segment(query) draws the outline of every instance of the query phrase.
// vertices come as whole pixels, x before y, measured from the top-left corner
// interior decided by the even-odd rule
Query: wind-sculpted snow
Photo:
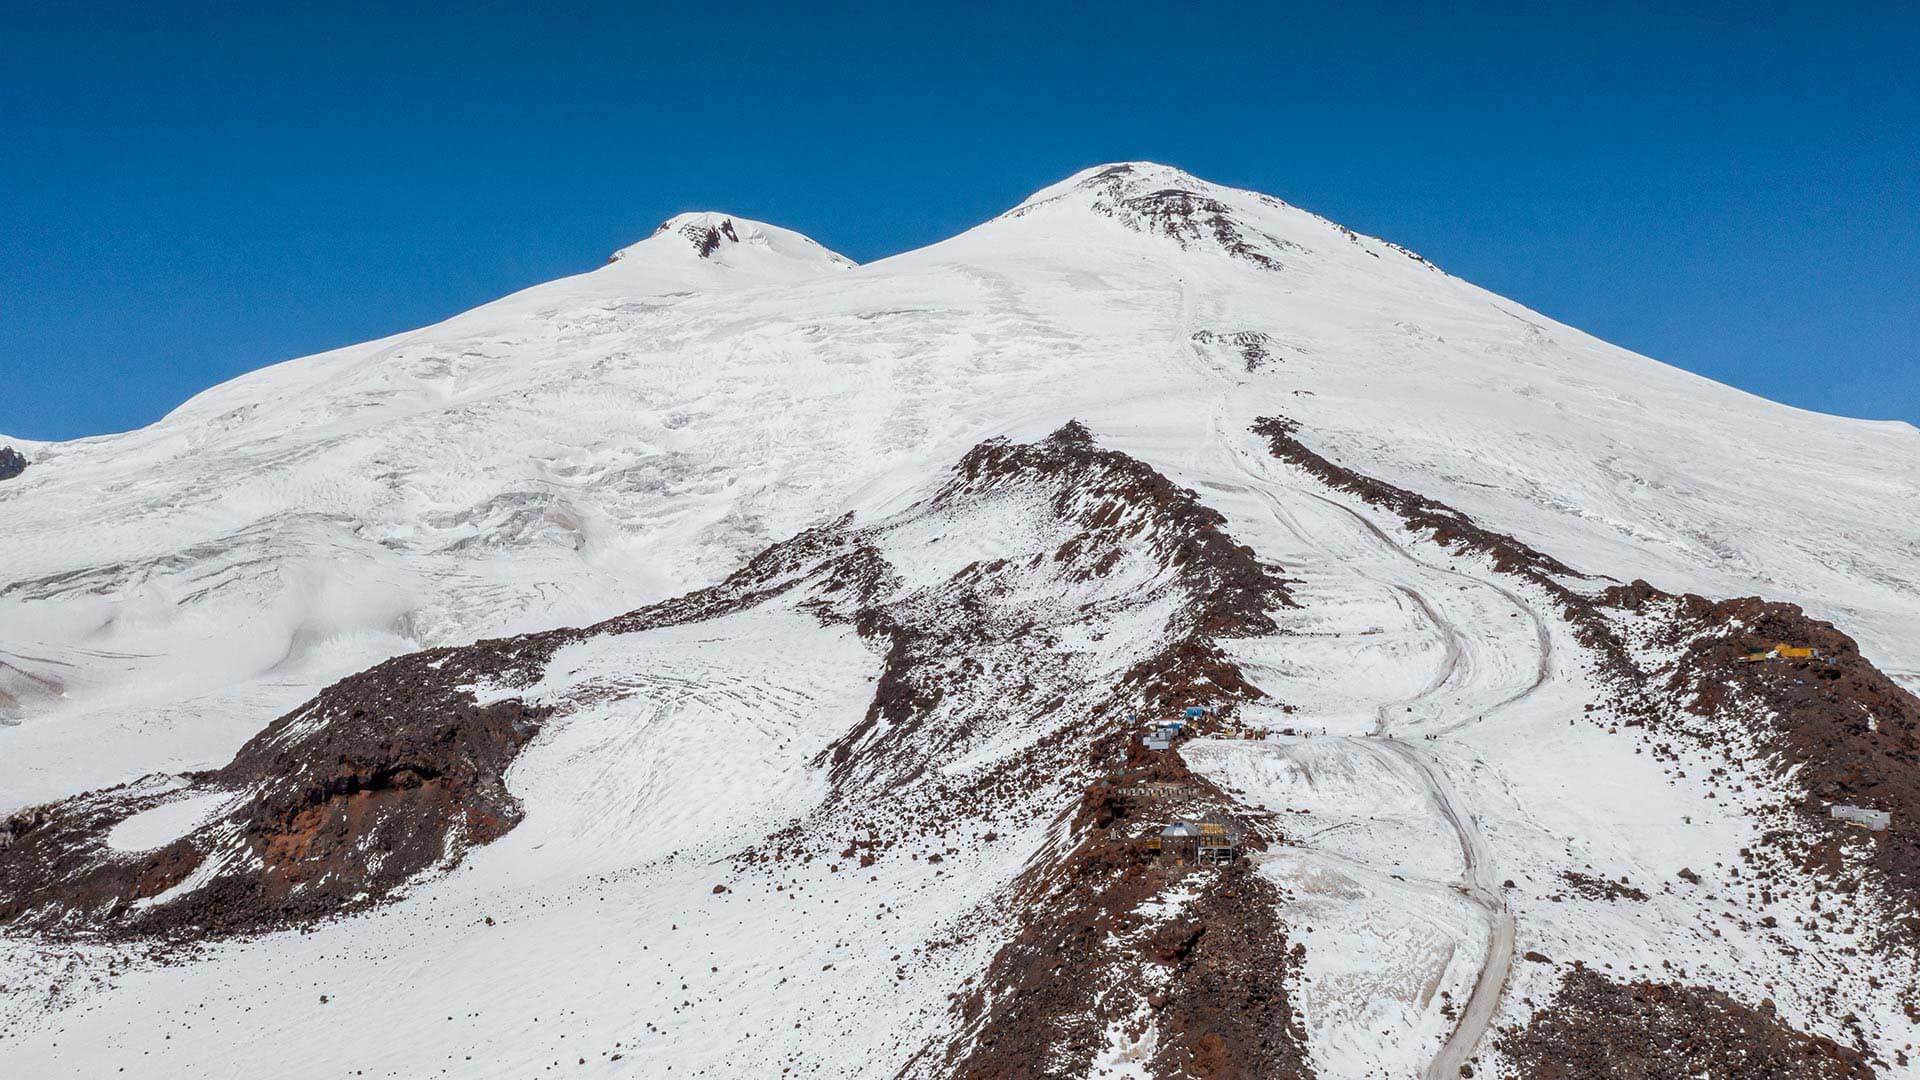
[[[824,627],[849,626],[885,658],[865,715],[813,756],[828,785],[799,821],[735,852],[718,896],[819,873],[816,861],[837,858],[865,869],[907,851],[930,866],[954,854],[949,837],[992,835],[997,822],[1027,820],[1025,870],[956,921],[986,941],[1011,939],[981,978],[982,989],[1023,995],[1017,1014],[983,1013],[971,997],[949,1018],[926,1012],[900,1031],[916,1071],[1019,1076],[1029,1055],[1085,1065],[1104,1050],[1104,1031],[1122,1018],[1153,1037],[1153,1075],[1170,1075],[1198,1060],[1210,1076],[1301,1062],[1286,986],[1299,954],[1278,923],[1273,885],[1241,868],[1200,872],[1155,865],[1141,842],[1174,814],[1233,810],[1232,800],[1168,756],[1142,754],[1133,711],[1203,703],[1230,715],[1234,702],[1262,697],[1222,654],[1220,639],[1273,632],[1272,610],[1290,605],[1283,576],[1222,530],[1225,519],[1139,460],[1099,447],[1085,427],[1072,422],[1038,444],[993,440],[965,455],[939,490],[897,515],[863,526],[846,517],[769,548],[719,585],[595,625],[407,655],[346,680],[269,726],[223,770],[96,793],[17,814],[0,857],[9,902],[0,920],[42,938],[162,935],[179,942],[296,926],[389,900],[507,834],[530,812],[506,785],[515,761],[541,731],[557,743],[651,674],[590,658],[671,627],[708,625],[771,605],[807,612]],[[1110,793],[1115,779],[1181,781],[1187,796],[1131,809]],[[1120,949],[1077,939],[1087,910],[1137,930]],[[1061,949],[1077,958],[1071,972],[1050,957]]]
[[[537,683],[557,650],[584,639],[718,617],[781,592],[793,582],[768,579],[818,553],[815,534],[805,534],[764,554],[722,584],[583,630],[566,629],[409,654],[343,680],[267,727],[221,769],[169,779],[159,777],[17,812],[0,824],[0,924],[63,936],[164,936],[183,941],[286,928],[384,902],[423,874],[456,866],[469,848],[496,840],[521,821],[521,806],[504,785],[507,770],[554,708],[528,702],[517,692]],[[112,850],[111,834],[126,823],[187,802],[212,798],[221,808],[175,838],[129,855]]]

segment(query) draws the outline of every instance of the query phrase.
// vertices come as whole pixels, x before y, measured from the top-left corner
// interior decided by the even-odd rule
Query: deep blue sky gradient
[[[148,424],[198,390],[257,366],[425,324],[529,284],[590,268],[673,212],[712,207],[796,228],[862,262],[935,241],[977,223],[1073,170],[1105,160],[1149,158],[1280,197],[1419,251],[1451,271],[1619,344],[1794,405],[1863,417],[1920,420],[1920,10],[1910,3],[1838,13],[1747,4],[1647,15],[1586,5],[1526,16],[1490,6],[1434,14],[1412,4],[1325,10],[1111,3],[1049,7],[973,5],[944,13],[875,4],[779,13],[707,5],[637,9],[476,4],[463,14],[381,4],[263,10],[260,4],[57,5],[0,0],[0,432],[28,438],[69,438]]]

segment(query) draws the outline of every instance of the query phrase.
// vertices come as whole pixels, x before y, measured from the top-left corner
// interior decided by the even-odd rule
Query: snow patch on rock
[[[159,805],[126,818],[108,832],[106,842],[110,849],[120,852],[143,852],[163,847],[188,834],[202,822],[211,817],[234,798],[233,793],[221,790],[194,793]]]

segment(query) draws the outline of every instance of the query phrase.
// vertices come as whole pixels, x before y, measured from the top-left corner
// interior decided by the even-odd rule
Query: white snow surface
[[[1856,637],[1869,659],[1914,686],[1920,657],[1920,430],[1783,407],[1606,344],[1298,208],[1147,163],[1089,169],[954,239],[857,268],[796,233],[722,214],[681,215],[598,270],[524,291],[430,327],[266,368],[204,392],[147,429],[27,447],[34,462],[0,497],[0,812],[151,774],[217,767],[263,725],[334,680],[403,651],[598,619],[714,581],[763,546],[847,512],[875,522],[929,493],[964,452],[987,437],[1039,438],[1070,419],[1198,492],[1234,535],[1298,580],[1279,635],[1233,645],[1251,681],[1299,712],[1246,710],[1256,724],[1314,735],[1192,744],[1186,757],[1303,839],[1260,865],[1290,896],[1283,918],[1308,949],[1300,1002],[1321,1077],[1416,1077],[1446,1058],[1457,1009],[1512,1024],[1551,994],[1556,967],[1512,960],[1526,949],[1636,977],[1674,966],[1815,1031],[1843,1035],[1810,988],[1838,981],[1888,1050],[1914,1041],[1870,963],[1806,941],[1782,950],[1674,875],[1737,861],[1750,819],[1577,716],[1593,695],[1551,605],[1490,568],[1404,536],[1394,522],[1271,458],[1250,424],[1283,414],[1328,458],[1452,505],[1584,571],[1664,588],[1795,601]],[[895,1076],[944,1019],[948,996],[992,954],[992,936],[967,939],[904,975],[891,957],[944,937],[1000,892],[1044,838],[1043,823],[1009,823],[1000,842],[950,858],[716,894],[714,862],[802,814],[825,790],[811,757],[863,716],[880,660],[852,634],[779,607],[567,647],[533,694],[566,709],[508,775],[526,820],[396,905],[315,929],[211,946],[186,966],[121,965],[107,946],[48,950],[0,936],[0,1056],[15,1075],[288,1076],[701,1076]],[[1270,266],[1109,213],[1116,200],[1168,189],[1216,200]],[[1032,543],[984,515],[928,537],[902,526],[908,585]],[[182,799],[121,823],[115,848],[158,847],[216,808]],[[1639,885],[1647,903],[1550,900],[1568,868]],[[1112,1028],[1100,1075],[1142,1075],[1154,1034]],[[1513,964],[1504,994],[1476,996],[1475,980],[1491,963]],[[725,221],[737,235],[703,258],[687,236]],[[1255,367],[1223,338],[1262,334],[1269,357]]]
[[[184,797],[164,803],[120,821],[107,834],[107,846],[118,852],[139,852],[163,847],[185,835],[233,799],[234,793],[218,790]]]

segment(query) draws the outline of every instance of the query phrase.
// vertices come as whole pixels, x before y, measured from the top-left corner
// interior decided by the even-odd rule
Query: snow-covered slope
[[[0,1048],[52,1076],[138,1061],[149,1075],[287,1074],[516,1075],[584,1056],[597,1074],[878,1075],[1006,1068],[994,1046],[1043,1047],[1076,1074],[1167,1075],[1212,1013],[1169,1014],[1184,993],[1294,1001],[1300,1029],[1277,1042],[1323,1077],[1409,1076],[1478,1059],[1519,1070],[1551,1033],[1531,1013],[1579,981],[1565,966],[1719,988],[1795,1030],[1864,1046],[1887,1076],[1914,1037],[1896,986],[1912,959],[1865,928],[1818,928],[1819,879],[1783,876],[1769,927],[1723,907],[1747,885],[1711,876],[1761,845],[1768,808],[1798,796],[1770,745],[1693,748],[1689,764],[1607,729],[1628,716],[1600,645],[1662,673],[1677,645],[1613,608],[1569,618],[1561,595],[1643,578],[1668,592],[1790,601],[1845,631],[1893,682],[1920,687],[1920,430],[1794,411],[1610,346],[1450,276],[1413,254],[1277,201],[1144,162],[1090,168],[949,241],[859,268],[791,231],[716,214],[682,214],[596,271],[524,291],[429,328],[264,369],[199,395],[150,429],[24,449],[33,464],[0,491],[0,813],[147,776],[220,768],[235,785],[262,779],[242,745],[333,681],[401,653],[608,619],[720,581],[761,550],[822,526],[871,530],[901,589],[953,590],[1005,559],[991,602],[1051,612],[1046,642],[987,641],[913,659],[952,674],[1000,653],[1008,670],[926,698],[890,697],[886,644],[925,613],[883,589],[838,621],[772,603],[564,646],[514,690],[546,721],[503,779],[524,817],[396,904],[296,933],[218,944],[190,968],[121,967],[125,945],[8,936]],[[749,888],[713,867],[799,818],[852,845],[933,781],[1013,769],[1037,741],[1106,738],[1061,716],[1028,733],[1005,702],[1102,719],[1171,705],[1129,679],[1178,619],[1136,598],[1151,570],[1117,593],[1026,564],[1072,540],[1024,501],[940,502],[956,464],[989,439],[1035,445],[1073,419],[1099,444],[1192,491],[1230,537],[1291,580],[1270,628],[1207,626],[1250,692],[1218,668],[1180,693],[1276,734],[1263,741],[1204,739],[1180,751],[1210,808],[1273,821],[1253,892],[1226,878],[1138,895],[1134,878],[1081,875],[1132,820],[1089,827],[1071,808],[1105,768],[1146,768],[1110,745],[1012,801],[968,808],[940,875],[915,852],[851,879],[824,859]],[[1256,424],[1282,415],[1316,453],[1381,486],[1417,493],[1589,578],[1527,576],[1281,454]],[[1291,989],[1167,976],[1153,934],[1223,912],[1304,953],[1259,961]],[[176,793],[206,781],[148,780],[87,810],[156,850],[229,812]],[[1048,980],[1025,949],[1125,895],[1139,924]],[[863,718],[903,701],[890,723],[945,734],[847,779]],[[1864,869],[1863,914],[1914,902]],[[950,713],[958,700],[1011,729],[985,739]],[[1051,1004],[1016,1017],[994,1005],[1014,988]],[[1661,717],[1650,738],[1684,726],[1657,686]],[[1104,883],[1086,895],[1049,889],[1059,876]],[[1872,851],[1842,846],[1843,866],[1872,867]],[[343,1046],[338,1024],[375,1034]],[[1254,962],[1231,945],[1220,970]]]

